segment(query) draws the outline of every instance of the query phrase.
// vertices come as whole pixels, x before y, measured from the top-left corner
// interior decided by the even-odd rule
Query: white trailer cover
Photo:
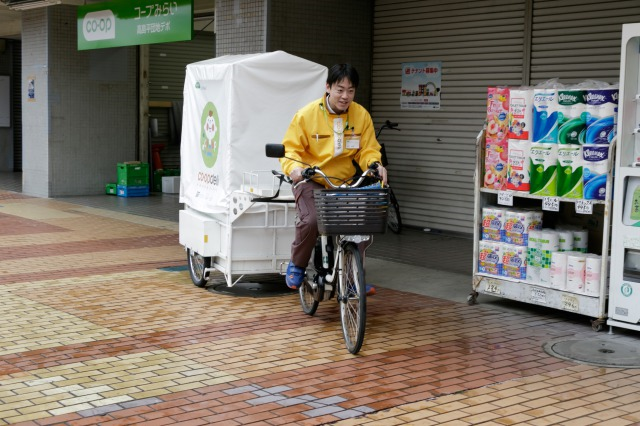
[[[321,97],[325,91],[327,71],[326,67],[280,51],[268,53],[240,55],[230,55],[190,64],[186,68],[181,146],[181,169],[180,202],[204,213],[226,213],[232,191],[241,189],[243,172],[280,169],[278,160],[265,157],[265,144],[281,142],[288,126],[296,111],[308,103]]]

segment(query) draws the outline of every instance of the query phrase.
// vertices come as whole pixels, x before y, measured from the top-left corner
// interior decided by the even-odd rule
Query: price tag
[[[542,288],[538,287],[532,287],[531,290],[531,298],[532,302],[539,304],[545,305],[547,304],[546,297],[546,290]]]
[[[499,284],[492,282],[487,282],[485,288],[485,292],[488,293],[493,294],[500,295],[502,294],[501,287]]]
[[[544,210],[558,212],[559,210],[560,202],[558,197],[554,197],[544,196],[542,202],[542,209]]]
[[[577,297],[566,295],[568,294],[563,294],[561,300],[562,309],[568,311],[574,312],[578,312],[579,310],[579,302]]]
[[[508,191],[499,191],[498,193],[498,197],[497,201],[499,205],[512,206],[513,206],[513,193]]]
[[[593,205],[592,200],[576,200],[575,205],[575,210],[577,214],[592,214],[593,210]]]

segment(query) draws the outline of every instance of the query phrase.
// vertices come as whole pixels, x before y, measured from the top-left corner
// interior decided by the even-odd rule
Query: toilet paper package
[[[525,140],[509,139],[508,144],[507,180],[506,189],[529,192],[530,187],[529,168],[530,142]]]
[[[586,127],[586,112],[585,91],[577,88],[572,89],[559,89],[557,98],[558,108],[558,144],[580,144],[584,142]]]
[[[544,88],[534,88],[533,103],[533,126],[532,143],[550,143],[555,144],[558,140],[558,117],[557,90],[554,88],[542,89]]]
[[[551,284],[550,275],[551,257],[553,252],[558,251],[559,245],[559,236],[556,231],[547,229],[530,231],[529,236],[529,241],[527,251],[527,280],[538,284],[548,286]]]
[[[506,87],[488,87],[487,94],[487,120],[486,137],[487,143],[497,143],[506,142],[509,123],[508,119],[509,111],[509,89]]]
[[[575,293],[584,293],[586,265],[586,261],[587,257],[585,253],[573,252],[567,252],[567,267],[566,290]]]
[[[526,269],[527,247],[518,245],[508,244],[502,244],[502,276],[522,280],[526,279]]]
[[[558,230],[559,238],[559,252],[574,251],[573,241],[574,237],[573,236],[573,232],[569,230]]]
[[[606,196],[606,192],[607,174],[610,166],[609,159],[610,150],[611,146],[607,144],[593,144],[591,145],[584,145],[582,150],[583,164],[583,195],[585,199],[604,200]]]
[[[564,198],[577,199],[583,198],[583,164],[582,147],[579,145],[558,145],[557,191],[557,195]]]
[[[494,142],[491,143],[487,142],[485,149],[485,170],[483,182],[484,182],[483,186],[487,188],[501,190],[506,189],[507,182],[508,156],[508,144],[506,140],[500,143]]]
[[[615,136],[616,132],[618,101],[618,87],[611,87],[609,88],[604,88],[586,89],[586,129],[584,141],[585,144],[610,144]]]
[[[585,253],[588,251],[588,230],[575,230],[571,232],[573,232],[574,242],[573,247],[574,245],[574,251]]]
[[[558,144],[540,143],[531,143],[529,172],[530,186],[530,193],[535,195],[544,196],[557,196],[557,170],[558,148]]]
[[[498,242],[502,242],[504,238],[505,212],[505,209],[491,206],[487,206],[482,208],[482,240]]]
[[[507,209],[505,212],[503,239],[504,243],[523,246],[527,246],[528,242],[529,232],[541,223],[537,212],[527,210]]]
[[[540,282],[540,275],[542,267],[540,266],[542,263],[539,241],[542,235],[542,230],[531,230],[529,234],[527,250],[527,261],[526,272],[527,282],[536,283],[536,284]]]
[[[560,290],[564,290],[566,286],[566,278],[567,256],[566,252],[553,252],[551,256],[550,277],[550,287],[556,289]]]
[[[478,268],[478,272],[485,273],[498,276],[502,276],[502,249],[503,243],[481,240],[483,241],[479,241]]]
[[[514,88],[510,90],[509,99],[509,119],[508,138],[518,140],[531,141],[533,124],[533,88]]]
[[[588,254],[586,258],[585,269],[585,283],[584,290],[587,295],[597,297],[600,293],[601,281],[602,257],[598,255],[592,254]]]

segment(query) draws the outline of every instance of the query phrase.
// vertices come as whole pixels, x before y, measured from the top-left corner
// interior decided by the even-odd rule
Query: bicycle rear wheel
[[[307,279],[305,279],[301,285],[299,289],[300,302],[302,309],[304,313],[311,316],[315,314],[316,311],[319,304],[318,300],[316,300],[314,291]]]
[[[340,277],[340,295],[339,299],[340,305],[340,312],[343,334],[346,346],[350,353],[355,354],[359,352],[363,343],[366,324],[366,285],[364,279],[364,269],[361,256],[357,246],[353,243],[348,243],[343,246],[342,269],[342,273]]]
[[[387,223],[390,230],[395,233],[398,234],[402,231],[402,224],[399,205],[395,196],[392,190],[389,191],[390,200],[389,207],[387,213]]]

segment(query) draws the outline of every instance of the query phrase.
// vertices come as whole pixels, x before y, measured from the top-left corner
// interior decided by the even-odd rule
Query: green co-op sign
[[[146,0],[132,2],[127,0],[116,1],[87,5],[78,7],[77,23],[78,37],[78,50],[84,50],[123,46],[191,40],[193,35],[193,0],[158,1]]]

